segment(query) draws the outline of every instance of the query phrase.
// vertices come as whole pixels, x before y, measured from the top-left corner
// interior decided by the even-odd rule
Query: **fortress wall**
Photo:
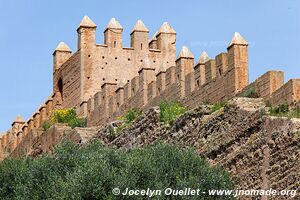
[[[280,88],[284,83],[284,72],[280,71],[268,71],[246,87],[243,90],[239,95],[240,96],[241,96],[248,90],[252,88],[255,90],[255,91],[259,96],[260,97],[267,99],[273,94],[273,92]]]
[[[193,59],[182,57],[177,59],[175,67],[170,67],[166,69],[166,72],[160,72],[155,76],[155,71],[150,68],[143,68],[139,71],[139,75],[135,77],[124,85],[124,100],[122,103],[116,92],[112,92],[108,104],[104,110],[100,110],[95,108],[96,112],[92,112],[88,117],[89,125],[98,125],[109,121],[118,116],[123,115],[128,109],[135,108],[146,109],[149,107],[157,105],[163,100],[172,101],[180,101],[187,107],[192,108],[204,102],[213,103],[219,101],[224,101],[236,95],[244,86],[245,88],[248,78],[243,74],[238,73],[245,73],[245,69],[238,69],[241,68],[247,68],[247,58],[244,58],[247,54],[240,53],[246,49],[242,47],[240,49],[233,46],[233,52],[229,53],[221,53],[215,57],[217,58],[208,60],[204,65],[198,67],[193,65]],[[244,62],[239,66],[240,60],[236,58],[235,51],[238,51],[238,57],[243,56]],[[231,60],[231,65],[228,64],[228,60]],[[200,82],[202,80],[205,80],[205,83]],[[199,80],[200,83],[197,83],[196,79]],[[239,84],[235,83],[240,80]],[[234,56],[234,58],[230,58],[230,56]],[[105,112],[105,110],[109,110],[109,112]],[[118,101],[118,107],[116,105]]]
[[[52,110],[59,108],[75,108],[79,115],[87,117],[88,126],[97,126],[112,120],[116,117],[122,115],[132,108],[146,109],[159,104],[162,100],[173,101],[179,101],[189,108],[193,108],[203,102],[210,103],[225,101],[237,95],[241,95],[246,90],[253,87],[261,97],[268,98],[275,104],[279,104],[283,102],[294,103],[300,100],[299,79],[292,79],[283,86],[283,72],[277,71],[269,71],[248,86],[248,43],[236,32],[226,51],[221,53],[213,59],[208,58],[207,54],[200,58],[194,67],[194,56],[185,46],[176,60],[176,33],[167,23],[163,24],[159,31],[149,43],[148,36],[148,29],[139,22],[131,33],[131,47],[122,47],[122,34],[123,28],[113,18],[104,32],[104,44],[96,44],[96,25],[86,16],[77,30],[78,34],[78,50],[73,55],[70,49],[64,43],[59,45],[54,52],[54,76],[53,95],[34,114],[21,128],[14,125],[12,133],[2,137],[1,143],[4,148],[11,146],[15,147],[22,142],[23,138],[27,138],[29,133],[33,130],[40,130],[44,121],[50,118]]]
[[[80,56],[79,52],[75,52],[70,59],[65,62],[61,68],[60,72],[58,77],[62,78],[63,84],[63,94],[62,99],[63,97],[62,106],[64,108],[68,108],[75,107],[79,106],[81,98],[80,94],[81,80],[81,76],[80,69],[81,71],[80,62]]]
[[[272,94],[270,98],[270,103],[273,105],[288,104],[293,105],[298,104],[296,103],[300,101],[300,79],[290,79],[290,80]]]
[[[158,49],[149,49],[148,42],[148,31],[138,30],[133,30],[131,34],[131,47],[123,47],[122,40],[122,35],[123,27],[108,26],[104,32],[104,44],[96,44],[95,36],[96,25],[90,28],[84,27],[79,27],[79,43],[81,48],[77,48],[81,53],[81,74],[82,92],[81,90],[82,101],[86,101],[97,92],[101,90],[101,85],[108,81],[116,83],[120,82],[121,80],[128,81],[138,75],[138,70],[147,62],[151,63],[151,65],[156,71],[163,61],[169,60],[169,64],[171,63],[173,56],[175,61],[176,51],[174,42],[177,35],[172,33],[172,37],[167,35],[169,33],[162,33],[159,35],[165,35],[160,40],[161,45],[156,48]],[[87,48],[83,48],[82,44],[86,44]],[[108,24],[115,23],[116,22],[111,22]],[[173,37],[173,41],[169,39]],[[94,38],[89,40],[88,38]]]

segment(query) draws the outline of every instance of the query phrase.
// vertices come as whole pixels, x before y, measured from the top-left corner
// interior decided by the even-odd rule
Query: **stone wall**
[[[187,47],[183,47],[176,59],[176,32],[166,21],[149,41],[148,36],[149,31],[140,19],[133,28],[130,35],[130,47],[123,47],[122,40],[123,28],[118,21],[113,18],[108,24],[104,32],[104,44],[96,44],[96,24],[86,16],[82,20],[77,30],[78,36],[78,48],[74,55],[66,43],[60,42],[53,54],[53,93],[45,103],[37,109],[27,121],[18,120],[13,123],[12,127],[1,140],[0,151],[7,153],[16,147],[31,130],[41,128],[43,123],[50,116],[52,111],[59,108],[75,108],[78,114],[87,118],[88,126],[98,126],[114,119],[132,108],[146,109],[159,104],[162,100],[173,101],[179,101],[189,108],[193,108],[202,103],[211,103],[228,100],[235,96],[240,96],[253,87],[258,96],[270,101],[274,106],[284,103],[295,105],[300,105],[300,84],[298,79],[293,79],[284,84],[283,71],[270,71],[260,77],[249,85],[248,80],[248,43],[239,33],[235,33],[226,51],[219,54],[214,59],[210,59],[204,51],[195,64],[193,55]]]

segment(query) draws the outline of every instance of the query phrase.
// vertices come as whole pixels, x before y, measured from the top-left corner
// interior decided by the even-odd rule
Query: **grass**
[[[274,107],[271,106],[269,112],[271,116],[285,117],[292,118],[300,118],[300,108],[298,107],[294,108],[290,108],[288,104],[281,104],[281,105]]]
[[[187,109],[178,102],[172,102],[162,101],[160,104],[160,121],[163,122],[167,124],[173,124],[176,119],[181,115],[187,111]]]
[[[217,102],[213,104],[211,108],[212,110],[212,112],[214,112],[221,109],[222,108],[226,106],[226,103],[224,102]]]
[[[250,87],[252,88],[249,88],[244,92],[242,96],[244,97],[251,98],[258,98],[259,96],[255,89],[256,88]]]

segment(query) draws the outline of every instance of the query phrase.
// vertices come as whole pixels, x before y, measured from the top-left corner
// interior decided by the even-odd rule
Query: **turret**
[[[12,133],[14,134],[18,133],[18,132],[21,128],[25,122],[23,118],[19,115],[18,115],[12,124]]]
[[[78,50],[82,48],[87,48],[91,46],[96,45],[96,25],[88,16],[84,16],[82,20],[77,29],[78,37]]]
[[[197,63],[194,68],[195,74],[196,86],[199,87],[205,83],[205,63],[210,60],[209,56],[208,55],[205,51],[203,51],[199,58]]]
[[[190,87],[186,87],[186,77],[187,75],[192,73],[193,72],[194,60],[194,56],[190,50],[187,47],[183,46],[176,60],[176,66],[178,69],[178,71],[176,73],[177,78],[177,82],[180,84],[180,93],[181,97],[184,97],[186,95],[186,91],[190,92],[191,91],[194,89],[194,84],[193,80],[190,80],[191,84],[190,83]],[[189,78],[191,78],[190,75]]]
[[[148,50],[148,35],[149,31],[148,29],[141,20],[138,20],[135,25],[132,31],[131,32],[130,37],[131,35],[131,47],[135,49],[136,50],[145,51],[143,50]]]
[[[119,22],[114,18],[112,18],[109,22],[104,32],[104,45],[105,43],[108,47],[117,48],[122,48],[122,36],[123,28]]]
[[[143,106],[147,104],[148,102],[148,84],[153,81],[155,80],[155,68],[152,67],[148,58],[147,58],[143,64],[142,65],[138,73],[139,73],[139,85],[141,93],[137,95],[141,95],[142,105],[139,106]]]
[[[168,63],[168,67],[173,66],[175,65],[174,61],[176,58],[176,33],[174,29],[166,22],[164,22],[162,26],[160,28],[156,37],[157,37],[157,48],[162,51],[163,56],[161,57]]]
[[[68,45],[63,42],[60,42],[56,48],[53,53],[53,72],[54,72],[60,68],[71,56],[72,52]]]
[[[56,100],[61,103],[62,99],[62,92],[60,87],[62,87],[62,85],[60,85],[58,71],[63,64],[71,57],[72,53],[72,52],[68,46],[68,45],[63,42],[60,42],[53,53],[53,90],[56,95]]]
[[[176,60],[176,66],[180,66],[184,76],[192,72],[193,72],[194,60],[194,56],[190,50],[185,46],[183,46]]]
[[[92,90],[93,88],[91,87],[93,79],[91,79],[91,78],[93,74],[93,63],[95,55],[96,41],[96,25],[88,16],[84,16],[77,30],[78,34],[78,49],[80,50],[80,54],[81,76],[81,102],[86,101],[93,95]]]
[[[232,92],[236,92],[241,91],[244,87],[248,85],[248,44],[246,40],[237,32],[235,32],[233,37],[227,49],[228,53],[228,70],[232,70],[235,72],[231,75],[233,76],[235,85],[234,86],[234,91],[230,91]]]

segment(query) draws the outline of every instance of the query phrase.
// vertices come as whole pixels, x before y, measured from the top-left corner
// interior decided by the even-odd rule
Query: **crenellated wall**
[[[78,38],[78,47],[75,53],[63,42],[59,43],[53,54],[53,93],[38,110],[26,121],[19,117],[13,122],[12,127],[0,140],[0,159],[5,157],[19,145],[27,146],[34,142],[34,138],[40,134],[43,122],[48,119],[53,110],[61,108],[75,108],[78,114],[87,118],[87,126],[98,126],[113,120],[132,108],[146,109],[159,104],[162,100],[173,101],[179,101],[189,108],[193,108],[202,103],[211,103],[225,101],[235,96],[242,96],[250,89],[255,91],[258,97],[262,97],[275,105],[286,103],[296,106],[300,104],[300,79],[293,79],[284,84],[284,74],[280,71],[269,71],[250,84],[248,78],[248,43],[239,33],[235,33],[225,52],[216,55],[214,59],[209,58],[204,51],[196,62],[192,53],[187,47],[183,47],[176,59],[176,32],[166,21],[149,41],[149,31],[142,21],[138,20],[130,34],[130,47],[123,47],[122,40],[123,28],[115,18],[111,19],[104,32],[104,44],[96,44],[96,24],[86,16],[82,20],[77,30]]]
[[[176,60],[176,65],[168,67],[164,62],[156,73],[151,62],[146,62],[139,71],[139,75],[135,77],[124,85],[110,85],[105,82],[102,86],[102,101],[94,100],[99,98],[98,94],[91,98],[90,102],[98,102],[92,106],[88,106],[87,115],[88,126],[93,126],[100,125],[113,119],[118,116],[124,114],[129,108],[140,108],[145,109],[158,104],[161,100],[174,101],[180,101],[189,108],[193,107],[207,101],[211,102],[224,101],[234,96],[248,85],[248,63],[247,44],[234,43],[228,47],[228,52],[217,55],[215,59],[205,59],[202,54],[197,64],[194,66],[194,55],[184,46]],[[108,89],[111,92],[107,93]]]

